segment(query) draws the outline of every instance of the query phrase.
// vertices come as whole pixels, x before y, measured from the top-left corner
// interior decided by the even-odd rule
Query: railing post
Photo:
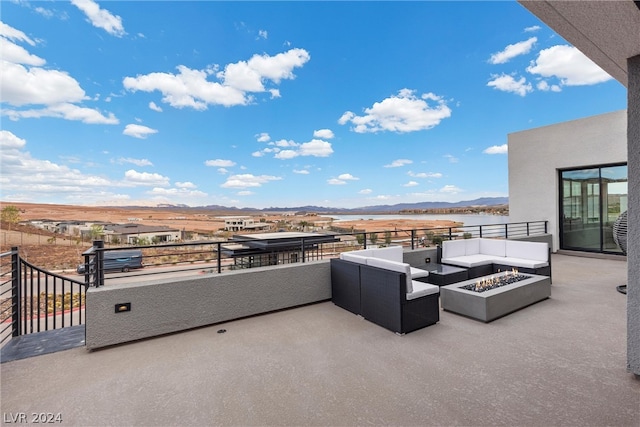
[[[448,230],[449,234],[449,239],[450,241],[453,240],[452,229],[450,226]]]
[[[508,224],[505,224],[505,239],[508,239]]]
[[[545,220],[544,223],[544,230],[545,234],[548,234],[547,227],[548,223],[549,222]]]
[[[367,234],[365,231],[363,234],[363,249],[366,249],[367,247]]]
[[[221,242],[217,242],[217,272],[220,274],[222,270],[221,267]]]
[[[104,249],[104,242],[101,240],[95,240],[93,243],[94,250],[96,250],[95,266],[96,274],[96,281],[95,286],[97,287],[104,286],[104,252],[100,249]]]
[[[412,229],[411,232],[411,248],[412,250],[415,249],[414,243],[415,237],[415,230]]]
[[[305,263],[306,252],[305,249],[305,241],[304,236],[302,239],[301,237],[302,253],[302,263]]]
[[[531,235],[530,234],[530,224],[528,221],[526,224],[527,236]]]
[[[483,236],[482,229],[482,225],[479,225],[479,238],[482,238]]]
[[[12,247],[12,307],[13,305],[12,314],[12,336],[16,337],[20,335],[21,310],[22,310],[21,303],[21,292],[20,285],[21,269],[19,253],[19,247]]]

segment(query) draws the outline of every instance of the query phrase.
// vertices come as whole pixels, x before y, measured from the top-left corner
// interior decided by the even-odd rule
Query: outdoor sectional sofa
[[[469,279],[475,278],[507,270],[516,269],[520,272],[547,276],[551,277],[551,259],[549,247],[547,243],[516,240],[479,238],[444,241],[442,245],[440,263],[460,267],[467,268]]]
[[[331,259],[332,301],[337,305],[374,323],[399,334],[404,334],[437,323],[439,319],[439,287],[413,279],[429,276],[427,271],[414,268],[402,261],[403,248],[399,246],[392,247],[371,249],[342,253],[339,259]]]

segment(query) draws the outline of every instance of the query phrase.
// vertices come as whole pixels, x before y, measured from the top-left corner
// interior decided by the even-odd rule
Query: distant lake
[[[327,215],[328,217],[333,218],[335,222],[364,220],[375,219],[389,220],[396,219],[419,220],[448,220],[462,223],[466,226],[472,226],[496,224],[505,224],[509,222],[509,217],[507,216],[484,214],[417,214],[413,215],[409,214],[402,215],[394,214],[384,215],[386,214],[362,215]]]

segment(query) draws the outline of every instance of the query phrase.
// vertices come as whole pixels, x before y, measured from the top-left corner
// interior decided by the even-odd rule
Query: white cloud
[[[149,108],[154,111],[158,112],[162,112],[163,110],[162,108],[153,102],[150,102],[149,104]]]
[[[419,184],[418,182],[414,181],[410,181],[407,183],[402,185],[405,187],[411,187],[418,186]]]
[[[506,46],[502,51],[492,54],[489,60],[490,64],[502,64],[507,62],[513,58],[530,52],[533,46],[537,41],[537,37],[532,37],[527,40]]]
[[[220,186],[226,188],[237,188],[241,189],[255,187],[261,187],[262,185],[272,181],[281,180],[282,178],[274,176],[265,175],[255,176],[251,174],[240,174],[234,175],[228,177],[227,181]]]
[[[3,72],[0,81],[0,101],[16,106],[35,104],[53,105],[63,103],[74,103],[82,101],[87,98],[84,92],[76,80],[72,78],[66,73],[55,70],[47,70],[35,67],[28,69],[19,64],[2,61]]]
[[[206,160],[205,163],[206,166],[215,167],[231,167],[236,165],[236,162],[235,162],[231,160],[220,159],[216,159],[214,160]]]
[[[343,173],[345,174],[341,174],[336,178],[332,178],[327,180],[327,183],[331,185],[344,185],[349,181],[356,181],[360,179],[348,173]]]
[[[500,75],[492,75],[493,80],[489,81],[486,86],[492,87],[497,90],[514,93],[524,97],[528,93],[533,91],[532,85],[526,81],[526,78],[522,77],[517,80],[512,76],[504,73]]]
[[[417,178],[441,178],[443,174],[439,173],[430,172],[426,173],[422,172],[418,173],[410,171],[407,174],[412,177]]]
[[[566,45],[557,45],[540,51],[536,60],[532,61],[530,65],[526,70],[530,73],[539,75],[545,77],[557,77],[560,81],[561,85],[571,86],[592,85],[604,82],[610,80],[611,76],[604,71],[575,47]]]
[[[542,91],[546,91],[559,92],[562,90],[560,86],[555,84],[551,85],[545,80],[540,80],[536,85],[537,89]]]
[[[0,21],[0,37],[16,41],[19,41],[27,43],[33,47],[37,44],[23,32],[12,27]],[[2,55],[5,56],[5,52],[3,50]]]
[[[536,25],[528,27],[527,27],[523,30],[526,32],[535,32],[540,30],[541,28],[540,26]]]
[[[163,96],[161,101],[175,108],[191,108],[202,111],[207,109],[209,105],[235,106],[240,105],[247,105],[253,101],[252,93],[270,92],[272,96],[279,96],[278,92],[271,92],[265,87],[266,83],[279,84],[282,79],[292,79],[296,76],[292,73],[294,68],[303,66],[310,58],[309,54],[303,49],[292,49],[274,56],[262,55],[255,55],[249,60],[226,65],[223,71],[217,72],[217,66],[202,70],[195,70],[182,65],[177,66],[178,74],[164,73],[152,73],[135,77],[124,77],[123,82],[124,87],[130,91],[161,92]],[[213,83],[207,79],[214,74],[221,81]]]
[[[450,154],[447,154],[442,157],[447,158],[450,163],[456,163],[460,160],[454,156]]]
[[[88,124],[118,124],[119,120],[111,113],[105,116],[97,110],[66,103],[52,105],[43,109],[23,110],[3,110],[2,114],[7,116],[12,120],[18,120],[21,118],[40,118],[45,117],[60,118],[68,120],[79,121]]]
[[[279,150],[273,150],[275,153],[274,158],[281,159],[289,159],[301,156],[326,157],[330,156],[333,152],[331,143],[316,139],[301,144],[299,144],[292,141],[280,140],[280,146],[285,147],[291,147],[291,149]]]
[[[259,37],[265,39],[269,38],[268,37],[268,31],[264,30],[259,30],[258,33]]]
[[[93,26],[103,29],[110,34],[117,37],[121,37],[126,34],[126,33],[122,24],[122,20],[119,16],[111,14],[109,11],[100,8],[100,6],[92,0],[71,0],[72,5],[73,4],[85,14]]]
[[[350,111],[345,112],[337,122],[341,124],[352,123],[351,130],[360,133],[387,131],[402,133],[431,129],[439,124],[442,120],[451,116],[451,111],[442,98],[432,93],[427,93],[418,98],[414,93],[415,91],[407,89],[401,89],[396,96],[392,96],[376,103],[372,107],[364,109],[365,115],[359,116]]]
[[[230,171],[225,168],[218,168],[217,171],[220,174],[225,174],[230,173],[228,172]]]
[[[146,139],[150,135],[157,133],[158,131],[154,129],[142,125],[132,124],[127,124],[122,134],[134,137],[140,139]]]
[[[363,189],[358,192],[360,194],[368,195],[366,194],[370,194],[374,191],[371,189]]]
[[[347,182],[336,178],[330,178],[332,179],[328,179],[327,182],[330,185],[345,185],[346,183]]]
[[[507,143],[502,145],[494,145],[489,147],[484,150],[483,149],[483,153],[488,154],[508,154],[508,147]]]
[[[383,166],[386,168],[390,168],[401,167],[413,163],[413,161],[408,159],[397,159],[393,161],[389,164]]]
[[[322,140],[313,139],[312,141],[301,144],[298,151],[300,156],[326,157],[333,153],[332,147],[330,143]]]
[[[117,162],[121,164],[128,163],[134,164],[141,167],[146,166],[153,166],[153,163],[147,159],[122,158],[119,158]]]
[[[0,148],[2,148],[2,151],[7,150],[15,150],[23,148],[26,144],[26,141],[23,139],[18,137],[12,133],[8,131],[4,130],[0,130]]]
[[[319,130],[315,130],[313,134],[314,138],[327,139],[333,139],[334,137],[334,133],[329,129],[321,129]]]
[[[32,66],[42,66],[46,64],[45,60],[35,55],[30,54],[26,49],[0,36],[0,52],[2,52],[2,59],[10,63],[31,65]]]
[[[291,140],[281,139],[281,140],[270,142],[269,145],[275,146],[281,148],[292,147],[296,147],[300,144],[298,144]]]
[[[294,173],[298,174],[307,175],[311,173],[308,170],[304,169],[300,170],[293,170]]]
[[[169,183],[169,178],[156,173],[138,172],[132,169],[125,172],[125,182],[133,185],[156,186],[167,186]]]
[[[255,136],[258,142],[267,142],[271,139],[269,134],[267,133],[261,133]]]
[[[343,180],[359,180],[359,178],[355,177],[352,175],[348,173],[345,173],[338,176],[338,179]]]
[[[29,109],[13,109],[3,108],[1,114],[14,121],[25,118],[37,118],[48,117],[79,121],[89,124],[119,124],[117,118],[111,113],[106,115],[95,109],[73,105],[89,99],[76,80],[63,71],[40,68],[46,64],[45,60],[29,53],[27,50],[13,43],[13,41],[25,43],[31,46],[35,46],[35,42],[20,31],[10,26],[0,22],[0,50],[2,54],[0,80],[0,102],[17,107],[29,106]],[[42,108],[32,108],[37,105],[45,106]]]
[[[236,193],[239,196],[247,196],[254,195],[255,193],[251,191],[247,190],[243,190]]]
[[[58,202],[62,199],[70,203],[75,200],[81,200],[86,204],[98,197],[112,196],[111,192],[107,193],[103,190],[120,184],[100,176],[85,174],[78,170],[54,163],[50,161],[33,158],[29,152],[25,151],[26,141],[11,132],[4,130],[0,130],[0,168],[3,172],[0,176],[0,200],[27,201],[37,203]],[[24,193],[27,188],[29,193]]]
[[[443,193],[452,194],[456,194],[462,192],[463,190],[459,188],[454,185],[446,185],[440,189],[439,192]]]
[[[178,188],[190,189],[197,188],[197,187],[194,183],[190,182],[186,181],[188,182],[176,182],[175,185]]]
[[[177,203],[175,198],[181,198],[181,199],[194,197],[199,198],[206,197],[207,194],[199,190],[192,190],[188,188],[167,188],[155,187],[147,193],[153,196],[168,196],[172,198],[169,200],[173,203]]]

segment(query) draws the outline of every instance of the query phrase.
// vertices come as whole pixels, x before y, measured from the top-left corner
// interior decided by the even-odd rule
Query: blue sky
[[[2,171],[0,199],[4,202],[55,203],[81,205],[155,205],[161,203],[265,208],[313,205],[349,208],[383,204],[470,200],[480,197],[508,196],[507,137],[509,133],[626,108],[626,89],[516,2],[330,2],[100,1],[5,1],[1,2],[0,34],[2,69],[0,78]]]

